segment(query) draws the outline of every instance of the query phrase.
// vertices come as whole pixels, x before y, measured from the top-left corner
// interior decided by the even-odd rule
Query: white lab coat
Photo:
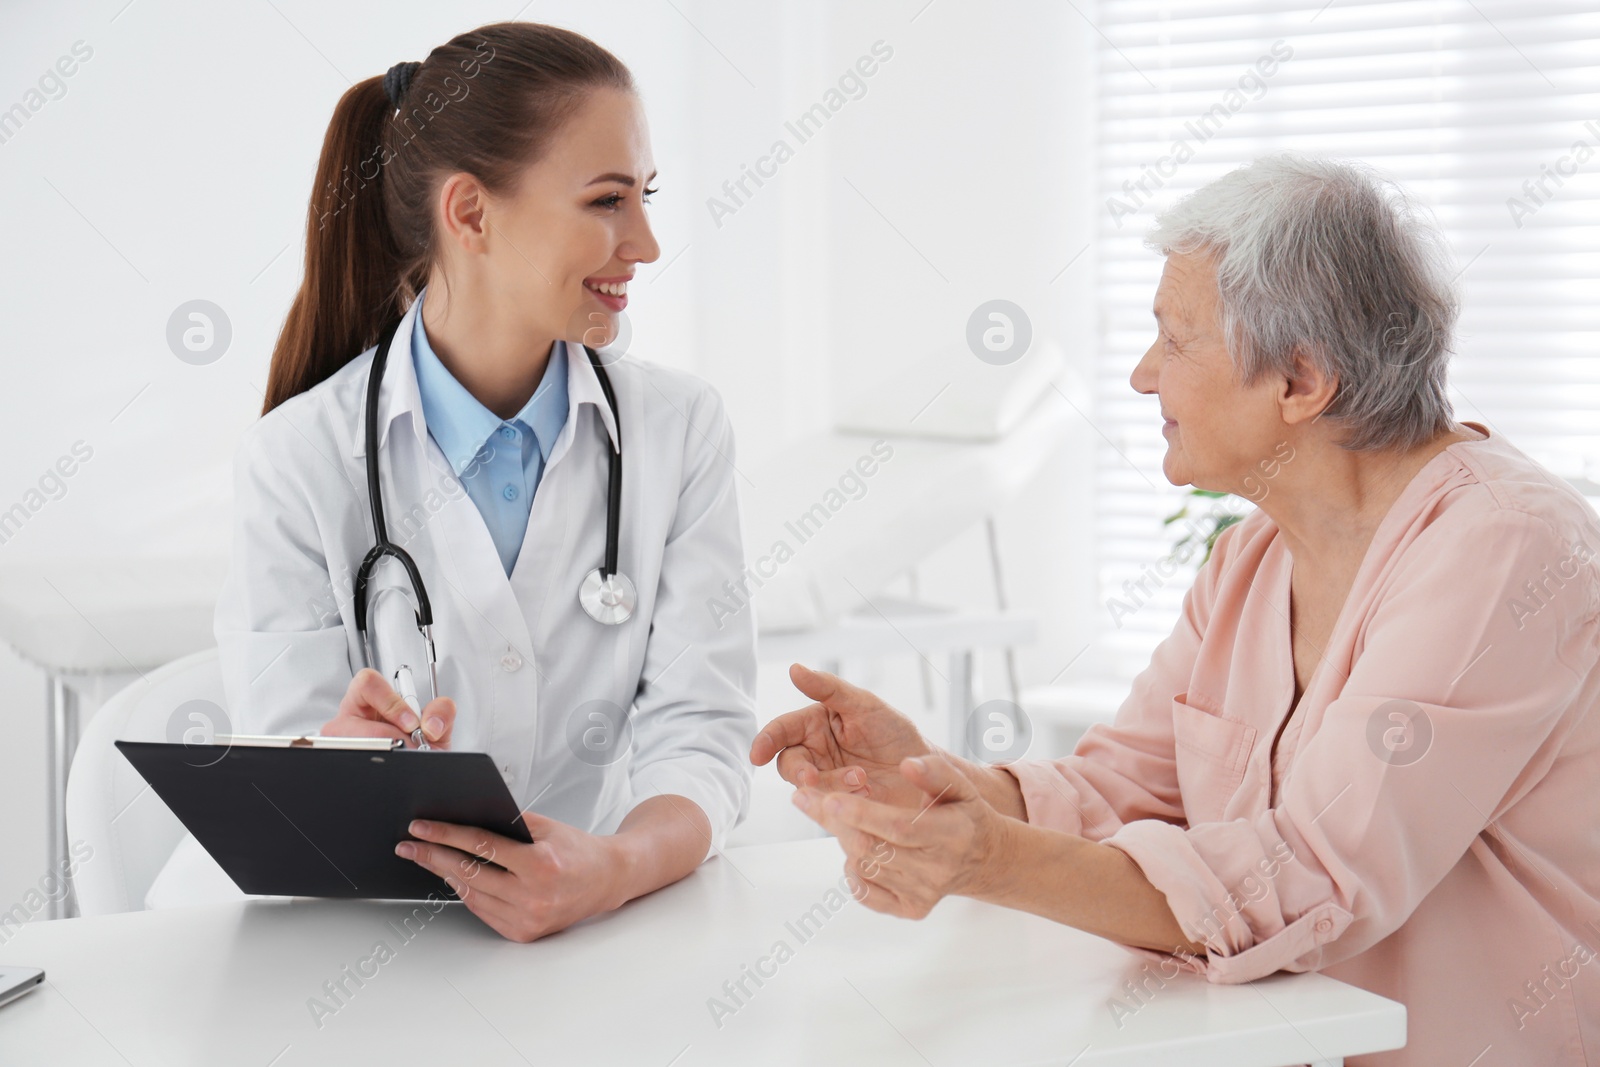
[[[627,358],[608,364],[624,432],[619,568],[637,586],[638,604],[630,620],[616,626],[597,623],[578,605],[578,585],[604,557],[608,451],[616,430],[593,368],[576,345],[568,358],[569,414],[538,485],[523,546],[508,578],[479,512],[425,427],[409,345],[417,301],[395,331],[380,394],[380,469],[389,538],[413,555],[432,603],[440,692],[454,698],[458,711],[451,748],[490,753],[520,806],[589,831],[608,834],[643,799],[666,792],[690,798],[707,814],[715,851],[748,808],[754,716],[754,624],[748,611],[730,618],[709,605],[743,569],[731,426],[716,390],[687,374]],[[372,348],[319,385],[275,408],[247,430],[237,451],[233,556],[216,611],[215,629],[232,726],[239,733],[311,733],[331,719],[353,675],[365,662],[353,616],[354,573],[373,542],[364,460],[363,408]],[[401,567],[389,560],[369,590],[370,630],[386,677],[398,656],[416,667],[420,697],[428,700],[427,676]],[[627,712],[628,744],[606,750],[604,719],[590,713],[608,707]]]

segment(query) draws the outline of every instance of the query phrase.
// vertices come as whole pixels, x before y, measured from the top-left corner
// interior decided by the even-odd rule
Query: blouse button
[[[1326,934],[1332,929],[1333,925],[1332,921],[1327,918],[1321,918],[1315,924],[1315,930],[1319,933]]]
[[[507,501],[515,500],[517,496],[517,489],[512,485],[507,484],[503,490],[503,496]]]
[[[515,438],[517,435],[517,431],[512,426],[502,426],[500,430],[501,436],[508,440]]]
[[[513,650],[508,650],[503,656],[500,662],[503,669],[508,672],[513,672],[519,669],[522,664],[522,659],[520,655]]]

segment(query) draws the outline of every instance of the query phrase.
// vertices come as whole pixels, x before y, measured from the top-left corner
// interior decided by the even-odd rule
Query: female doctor
[[[591,350],[613,339],[635,269],[660,255],[645,210],[655,175],[644,117],[627,68],[588,38],[545,25],[502,23],[482,27],[349,89],[337,105],[324,142],[308,221],[305,277],[274,350],[262,418],[247,431],[237,454],[234,554],[215,620],[227,698],[241,732],[378,736],[490,754],[524,812],[533,845],[468,826],[415,823],[396,853],[444,877],[469,908],[508,939],[530,941],[682,878],[719,846],[748,806],[755,664],[751,618],[715,620],[703,605],[742,565],[730,426],[716,391],[689,375]],[[375,398],[375,429],[365,425],[377,340],[396,320]],[[420,595],[398,553],[381,550],[366,584],[360,564],[385,537],[414,562]],[[417,614],[423,595],[430,610],[437,692]],[[415,677],[416,710],[394,680],[401,663]],[[373,458],[382,507],[374,512],[368,464]]]

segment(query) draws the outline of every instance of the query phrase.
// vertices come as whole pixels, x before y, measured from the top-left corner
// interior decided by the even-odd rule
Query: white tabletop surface
[[[457,903],[401,932],[410,904],[311,900],[274,900],[37,923],[0,930],[0,963],[45,967],[46,985],[0,1010],[0,1064],[142,1065],[469,1064],[621,1064],[674,1067],[708,1064],[956,1065],[961,1064],[1181,1064],[1187,1067],[1264,1067],[1295,1064],[1396,1047],[1404,1038],[1403,1006],[1317,974],[1279,975],[1244,986],[1212,985],[1192,976],[1144,978],[1143,1005],[1117,1019],[1110,1004],[1147,965],[1144,959],[1109,942],[1033,916],[963,899],[945,900],[921,923],[880,915],[841,895],[842,853],[831,839],[731,849],[673,886],[530,945],[506,942]],[[759,967],[770,975],[736,1006],[722,986]],[[348,969],[371,975],[338,1004],[322,988]],[[735,1010],[717,1022],[707,1002],[715,996]],[[818,918],[802,929],[798,920],[816,905]],[[367,963],[382,941],[389,958]],[[312,997],[332,1011],[315,1018]]]

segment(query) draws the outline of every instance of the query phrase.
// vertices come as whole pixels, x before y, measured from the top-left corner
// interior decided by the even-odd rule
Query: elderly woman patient
[[[1022,909],[1114,940],[1224,983],[1315,969],[1408,1006],[1407,1048],[1348,1061],[1355,1065],[1600,1065],[1600,525],[1582,496],[1485,425],[1453,419],[1445,379],[1457,309],[1438,234],[1401,193],[1360,166],[1283,155],[1259,160],[1200,189],[1160,218],[1148,242],[1166,257],[1153,305],[1158,335],[1131,375],[1133,389],[1159,398],[1170,482],[1235,493],[1266,469],[1275,472],[1257,511],[1224,531],[1185,599],[1181,618],[1134,683],[1113,724],[1091,728],[1069,757],[986,766],[934,749],[905,717],[868,692],[796,665],[791,678],[816,704],[777,718],[754,741],[752,761],[776,760],[804,812],[837,835],[873,909],[918,919],[952,893]]]

